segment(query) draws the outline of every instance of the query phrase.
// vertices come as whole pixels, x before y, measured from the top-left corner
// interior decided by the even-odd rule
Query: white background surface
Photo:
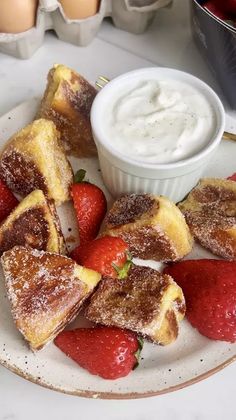
[[[188,0],[175,0],[175,8],[160,11],[154,23],[147,33],[141,36],[136,36],[115,29],[110,22],[104,22],[98,36],[88,48],[79,48],[60,42],[51,34],[47,35],[43,46],[30,61],[22,61],[0,54],[0,114],[4,113],[22,101],[36,95],[40,95],[45,85],[45,77],[50,66],[56,62],[62,62],[78,70],[92,81],[100,74],[105,74],[109,77],[113,77],[125,71],[144,66],[151,65],[146,60],[162,65],[183,69],[195,74],[217,88],[203,60],[196,49],[191,39],[188,14]],[[43,418],[55,420],[76,419],[90,420],[96,418],[96,420],[148,420],[157,418],[162,420],[212,420],[224,419],[231,420],[236,419],[236,409],[234,404],[236,363],[217,374],[200,383],[174,393],[142,400],[126,401],[108,401],[88,400],[56,393],[30,383],[16,376],[0,367],[0,420],[16,419],[21,420],[38,420]],[[111,48],[110,43],[123,47],[122,51],[115,47]],[[231,126],[235,126],[233,120]]]

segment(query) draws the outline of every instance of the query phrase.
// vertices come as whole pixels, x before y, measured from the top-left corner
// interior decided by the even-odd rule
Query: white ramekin
[[[139,193],[148,192],[160,195],[164,195],[176,202],[182,200],[191,189],[195,186],[209,162],[212,158],[221,140],[224,131],[225,123],[225,117],[223,105],[217,95],[209,86],[199,79],[187,73],[172,69],[155,67],[140,69],[126,73],[114,79],[105,86],[97,95],[93,103],[91,114],[91,122],[94,139],[97,147],[101,170],[104,182],[111,194],[115,197],[128,193]],[[131,156],[126,156],[113,149],[111,139],[107,138],[103,129],[104,107],[109,103],[109,99],[122,85],[124,81],[137,79],[137,81],[147,77],[163,80],[170,79],[187,83],[204,94],[215,111],[216,119],[216,124],[214,136],[204,148],[192,157],[174,163],[166,164],[157,164],[141,163],[133,160]]]

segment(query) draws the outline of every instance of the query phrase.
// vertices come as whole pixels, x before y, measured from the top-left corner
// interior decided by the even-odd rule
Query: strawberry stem
[[[112,266],[115,270],[118,275],[117,278],[119,279],[123,279],[127,277],[130,269],[133,264],[132,260],[130,259],[128,259],[122,267],[117,266],[116,264],[112,263]]]
[[[138,343],[138,347],[137,351],[134,353],[134,357],[135,356],[137,361],[136,362],[133,368],[133,370],[137,368],[139,365],[140,358],[141,352],[143,348],[143,339],[141,337],[137,337]]]
[[[74,177],[74,181],[75,183],[79,183],[83,182],[84,179],[86,174],[86,170],[82,169],[81,169],[77,171]]]

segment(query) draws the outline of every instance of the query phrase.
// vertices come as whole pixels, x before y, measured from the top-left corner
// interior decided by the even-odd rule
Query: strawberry
[[[229,180],[236,181],[236,173],[234,173],[234,174],[227,178]]]
[[[205,3],[204,2],[204,7],[215,16],[220,19],[223,20],[227,20],[227,16],[228,17],[224,10],[219,3],[219,2],[211,0],[210,0]]]
[[[232,342],[236,342],[236,262],[219,260],[203,259],[205,260],[189,260],[180,262],[168,267],[164,271],[165,273],[171,275],[183,290],[186,299],[187,309],[186,315],[191,324],[198,329],[200,333],[211,339],[218,340],[222,340]]]
[[[76,362],[83,368],[88,370],[91,374],[98,375],[105,379],[116,379],[128,375],[130,371],[138,365],[138,361],[142,346],[142,343],[133,332],[113,327],[96,327],[94,328],[81,328],[73,330],[61,332],[54,341],[57,347]]]
[[[223,1],[221,0],[222,8],[224,10],[228,13],[232,15],[236,15],[236,0],[225,0]]]
[[[122,278],[126,276],[131,263],[130,259],[126,257],[128,257],[128,246],[121,238],[117,237],[107,236],[102,237],[94,240],[83,246],[79,246],[72,251],[71,256],[77,263],[91,269],[95,270],[103,275],[115,278],[117,277]]]
[[[0,178],[0,223],[6,218],[17,205],[18,204],[18,200],[16,198],[3,181]]]
[[[221,19],[226,20],[236,15],[236,0],[223,0],[225,1],[219,0],[209,0],[204,3],[204,7],[206,8],[215,15]]]
[[[76,183],[72,184],[71,189],[71,194],[76,212],[78,222],[79,226],[80,244],[84,244],[94,239],[97,235],[99,231],[101,224],[106,213],[107,208],[107,204],[105,196],[103,192],[100,188],[95,185],[88,182],[84,182],[83,179],[85,175],[85,170],[81,170],[76,173],[75,179]]]

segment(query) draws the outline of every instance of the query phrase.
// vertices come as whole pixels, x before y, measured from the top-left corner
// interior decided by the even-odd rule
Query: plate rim
[[[195,384],[204,380],[222,370],[228,366],[232,363],[236,361],[236,353],[234,355],[219,365],[189,380],[173,386],[156,391],[138,392],[129,393],[109,392],[101,392],[89,390],[86,391],[78,389],[79,390],[73,391],[65,390],[56,386],[50,385],[40,379],[36,379],[33,375],[24,372],[19,368],[14,365],[10,365],[7,361],[0,360],[0,365],[11,371],[11,372],[28,381],[37,385],[39,385],[49,390],[52,390],[64,394],[93,399],[112,400],[128,400],[141,399],[150,397],[154,397],[173,392],[177,391]]]
[[[10,364],[0,356],[0,365],[20,377],[30,382],[43,387],[47,389],[62,393],[63,394],[87,398],[109,400],[128,400],[145,398],[158,396],[179,390],[195,384],[217,373],[236,361],[236,352],[233,356],[216,366],[193,378],[175,385],[155,391],[137,392],[128,392],[124,393],[118,392],[113,392],[85,390],[78,389],[74,391],[72,390],[67,390],[48,383],[40,378],[25,372],[14,364],[15,363]],[[38,96],[34,96],[20,103],[2,115],[0,115],[0,120],[6,118],[8,115],[24,105],[32,103],[38,104],[40,97]]]

